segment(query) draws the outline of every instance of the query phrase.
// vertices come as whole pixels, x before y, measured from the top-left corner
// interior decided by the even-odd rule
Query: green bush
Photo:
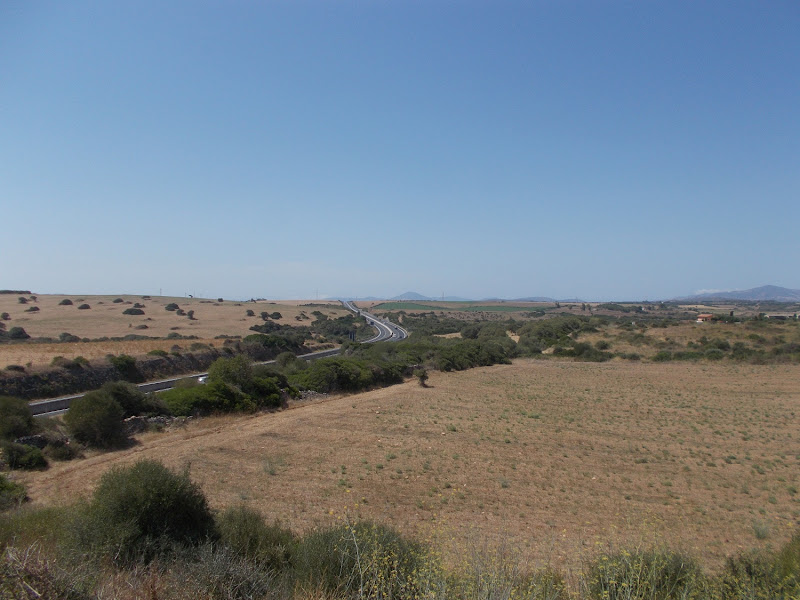
[[[353,525],[348,524],[309,533],[298,544],[295,559],[295,568],[300,580],[311,586],[320,588],[337,597],[366,598],[413,598],[422,596],[427,583],[423,574],[429,572],[431,557],[423,546],[404,538],[392,528],[367,522],[361,522]]]
[[[124,310],[122,314],[127,315],[144,315],[145,313],[142,309],[138,308],[128,308]]]
[[[75,343],[80,342],[80,338],[74,335],[67,332],[62,332],[59,336],[59,341],[66,343]]]
[[[165,310],[170,311],[177,311],[179,308],[178,304],[174,303],[170,303],[165,306]]]
[[[104,391],[94,391],[72,401],[70,407],[64,417],[64,421],[73,436],[78,440],[94,447],[109,448],[121,444],[125,438],[123,419],[124,412],[120,404]]]
[[[117,370],[121,377],[127,381],[136,383],[144,381],[144,377],[139,370],[135,359],[131,356],[124,354],[118,355],[108,355],[108,359],[112,366]]]
[[[155,356],[164,357],[168,356],[168,352],[162,349],[154,349],[147,352],[147,355],[151,356]]]
[[[24,502],[27,496],[24,486],[9,480],[5,475],[0,474],[0,511],[2,511],[18,506]]]
[[[65,299],[67,298],[63,299],[59,302],[59,305],[64,306],[74,305],[73,304],[73,302],[69,299]]]
[[[86,310],[91,308],[89,304],[84,303],[84,304],[79,305],[78,308],[80,310]]]
[[[170,413],[175,416],[190,416],[202,413],[207,410],[212,403],[207,386],[199,385],[194,385],[189,387],[182,386],[173,388],[165,391],[160,394],[160,398],[166,406]]]
[[[295,540],[291,531],[282,527],[278,524],[268,525],[260,513],[244,505],[227,509],[218,516],[216,521],[221,543],[233,550],[236,554],[249,560],[255,561],[268,568],[278,571],[286,569],[290,563]]]
[[[199,487],[189,480],[188,472],[174,473],[158,461],[142,460],[131,466],[114,467],[103,475],[88,505],[74,525],[72,533],[76,544],[98,559],[107,558],[123,564],[147,562],[170,553],[183,546],[194,546],[215,537],[214,520],[206,499]]]
[[[147,395],[136,386],[130,383],[122,381],[108,382],[101,387],[101,391],[107,394],[119,404],[123,411],[123,418],[142,414],[148,412],[148,408]]]
[[[34,420],[28,402],[18,398],[6,396],[0,396],[0,439],[12,440],[32,433],[34,426]]]
[[[7,336],[9,339],[18,340],[29,339],[30,335],[21,327],[13,327],[8,330]]]
[[[62,439],[54,439],[49,441],[43,451],[46,458],[58,461],[67,461],[82,457],[82,453],[79,447],[75,444],[70,444],[68,440]]]
[[[608,556],[601,556],[590,565],[588,577],[588,586],[591,598],[614,600],[624,600],[636,598],[652,600],[669,600],[679,598],[685,600],[707,598],[708,583],[699,565],[694,558],[684,554],[666,550],[636,550],[629,551],[624,550]]]
[[[47,461],[43,453],[39,448],[32,446],[10,442],[3,443],[3,450],[5,461],[11,469],[35,470],[47,468]]]

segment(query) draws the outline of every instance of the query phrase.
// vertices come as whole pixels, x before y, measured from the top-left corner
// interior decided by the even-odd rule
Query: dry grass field
[[[248,328],[263,321],[259,316],[261,312],[280,312],[282,316],[276,323],[295,325],[309,324],[310,320],[296,320],[303,312],[313,321],[312,311],[321,310],[332,318],[349,314],[338,302],[309,305],[312,301],[250,302],[222,301],[196,298],[126,296],[92,296],[36,295],[36,301],[30,300],[25,304],[19,303],[17,294],[0,294],[0,313],[8,312],[11,320],[4,321],[7,328],[22,327],[33,338],[47,337],[58,339],[60,334],[66,332],[81,338],[122,337],[133,334],[165,339],[170,333],[198,337],[201,343],[215,343],[214,338],[219,335],[245,336],[253,332]],[[29,342],[0,345],[0,368],[10,364],[41,366],[49,365],[54,357],[61,356],[70,359],[80,356],[90,359],[123,353],[137,356],[154,349],[170,350],[175,344],[187,348],[191,340],[155,340],[86,342],[72,343],[41,343]],[[186,312],[194,310],[194,320],[164,309],[169,303],[175,303]],[[136,303],[143,304],[145,315],[124,315],[123,311],[132,307]],[[85,303],[92,308],[79,311],[78,306]],[[64,299],[70,300],[73,305],[60,305]],[[247,310],[252,310],[256,316],[248,317]],[[38,311],[26,312],[32,307],[38,307]]]
[[[46,471],[21,475],[34,503],[41,505],[69,502],[90,492],[102,473],[112,466],[153,457],[176,469],[187,465],[215,508],[246,503],[300,531],[350,515],[393,524],[408,532],[452,538],[462,549],[484,541],[511,544],[534,564],[549,562],[570,570],[608,544],[647,542],[657,538],[694,553],[712,568],[740,549],[783,543],[797,528],[800,514],[800,368],[795,365],[758,366],[715,363],[669,364],[624,362],[592,363],[528,359],[459,373],[431,373],[429,389],[412,382],[356,395],[333,397],[275,413],[202,419],[178,430],[141,435],[133,448],[66,463],[55,463]]]

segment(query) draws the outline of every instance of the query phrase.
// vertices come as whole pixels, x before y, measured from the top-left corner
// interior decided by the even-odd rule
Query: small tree
[[[18,398],[7,396],[0,396],[0,439],[7,439],[12,440],[24,436],[29,435],[33,429],[34,423],[32,414],[28,402]]]
[[[186,313],[189,320],[195,320],[194,316],[195,312],[194,310],[190,310]]]
[[[427,369],[423,368],[419,368],[414,370],[413,374],[418,380],[419,385],[422,387],[427,387],[427,381],[429,377]]]
[[[107,394],[119,404],[123,411],[123,418],[140,414],[145,411],[146,396],[138,387],[130,383],[123,381],[107,382],[102,386],[101,391]]]
[[[68,306],[73,305],[73,302],[69,299],[65,299],[67,298],[63,299],[59,302],[60,307],[61,306]]]
[[[22,327],[12,327],[8,332],[8,337],[11,339],[18,340],[29,339],[30,335],[26,333]]]
[[[165,310],[170,311],[176,311],[180,308],[179,307],[177,303],[170,303],[165,306]]]
[[[18,299],[18,303],[21,304],[27,304],[28,300],[27,298],[23,297],[19,297]]]
[[[145,313],[142,309],[138,308],[128,308],[122,312],[125,315],[144,315]]]
[[[246,316],[251,317],[255,316],[255,312],[251,309],[248,309],[246,312]]]
[[[107,393],[102,391],[94,391],[73,400],[64,418],[65,423],[72,434],[76,439],[91,446],[107,448],[120,444],[125,438],[123,420],[124,411],[118,402]]]
[[[151,460],[142,460],[129,467],[114,467],[103,475],[82,519],[75,530],[78,543],[98,557],[112,556],[120,563],[148,562],[183,546],[196,545],[215,537],[214,520],[206,499],[200,488],[189,479],[188,472],[178,473],[172,472],[159,462]]]

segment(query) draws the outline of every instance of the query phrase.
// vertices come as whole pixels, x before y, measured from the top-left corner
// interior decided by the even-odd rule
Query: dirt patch
[[[193,477],[203,488],[215,509],[244,502],[300,531],[348,514],[394,524],[404,531],[445,534],[461,544],[475,539],[510,542],[535,562],[550,561],[571,569],[602,545],[660,537],[673,546],[687,549],[712,566],[741,549],[784,542],[798,526],[800,474],[800,367],[786,366],[609,363],[594,364],[549,360],[519,360],[511,364],[455,373],[430,373],[429,388],[421,388],[415,381],[358,395],[325,399],[278,413],[202,420],[175,432],[141,435],[135,448],[54,466],[46,472],[23,475],[35,504],[60,503],[89,493],[109,466],[154,457],[177,469],[189,463]]]

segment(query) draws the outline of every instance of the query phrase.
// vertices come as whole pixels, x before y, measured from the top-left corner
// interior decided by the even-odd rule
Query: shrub
[[[120,444],[125,438],[123,420],[124,411],[118,402],[107,393],[102,391],[93,391],[73,400],[64,418],[65,423],[72,434],[77,440],[96,447],[107,448]]]
[[[413,374],[418,380],[419,385],[422,387],[427,387],[427,381],[429,376],[427,370],[424,368],[420,368],[415,370],[414,370]]]
[[[424,547],[404,538],[392,528],[367,522],[361,522],[354,525],[349,524],[313,532],[305,536],[298,545],[295,562],[299,579],[313,586],[318,586],[336,597],[379,598],[412,598],[422,596],[426,582],[422,574],[428,571],[430,558]]]
[[[173,416],[189,416],[197,414],[206,410],[213,404],[206,386],[195,385],[190,387],[175,387],[169,390],[162,392],[159,397]]]
[[[24,311],[30,313],[35,312],[39,312],[40,310],[41,309],[37,306],[32,306],[27,309]]]
[[[64,298],[66,299],[62,299],[59,303],[60,306],[68,306],[73,305],[73,304],[72,300],[68,299]]]
[[[170,311],[177,311],[179,308],[178,304],[174,303],[170,303],[165,306],[165,310]]]
[[[269,568],[277,571],[285,569],[291,561],[291,553],[295,543],[294,537],[290,530],[283,528],[278,524],[268,525],[260,513],[245,506],[239,506],[226,509],[217,519],[217,527],[220,537],[220,542],[231,549],[241,557],[255,561]]]
[[[59,336],[59,341],[65,343],[76,343],[80,341],[79,337],[74,335],[67,332],[62,332]]]
[[[79,447],[75,444],[70,444],[69,440],[58,438],[49,441],[43,452],[46,458],[58,461],[66,461],[81,457],[82,453]]]
[[[3,312],[1,313],[0,314],[0,319],[5,320],[10,320],[10,314],[7,312]]]
[[[0,439],[6,439],[11,440],[31,434],[34,426],[33,417],[28,402],[18,398],[7,396],[0,396]]]
[[[725,357],[725,354],[723,350],[718,348],[713,348],[706,350],[703,354],[704,357],[709,360],[719,360]]]
[[[219,298],[218,297],[217,302],[222,303],[224,301],[223,298]]]
[[[135,382],[140,382],[144,380],[144,377],[138,369],[135,358],[125,354],[121,354],[116,356],[112,355],[108,355],[108,360],[112,365],[126,381]]]
[[[21,327],[13,327],[9,330],[7,335],[9,339],[20,340],[25,339],[29,339],[30,335]]]
[[[84,304],[79,305],[77,308],[80,310],[86,310],[91,308],[89,304],[84,303]]]
[[[251,309],[248,309],[246,312],[246,316],[250,317],[254,317],[255,316],[255,312]]]
[[[21,304],[27,304],[28,300],[27,298],[23,297],[19,297],[18,299],[18,303]]]
[[[123,418],[141,414],[145,412],[146,396],[138,387],[130,383],[122,381],[110,382],[103,385],[100,390],[108,395],[119,404],[123,412]]]
[[[10,480],[0,473],[0,511],[3,511],[18,506],[24,502],[27,497],[25,487]]]
[[[138,308],[128,308],[123,311],[124,316],[125,315],[144,315],[145,313],[142,309]]]
[[[21,365],[11,364],[5,367],[6,370],[15,372],[19,372],[23,373],[26,371],[25,367]]]
[[[168,356],[168,354],[165,350],[161,349],[155,349],[148,351],[147,355],[163,357]]]
[[[182,546],[194,546],[214,537],[214,520],[206,499],[199,487],[189,480],[188,472],[174,473],[158,461],[142,460],[129,467],[114,467],[104,474],[84,513],[75,525],[73,532],[77,544],[98,558],[107,557],[124,564],[149,561],[169,553]]]
[[[11,442],[6,442],[3,446],[4,458],[10,469],[21,469],[28,470],[43,469],[47,467],[47,461],[40,449],[36,447],[24,444],[19,444]]]
[[[631,598],[644,598],[655,600],[706,598],[707,583],[699,565],[692,557],[680,553],[664,550],[636,550],[630,551],[622,551],[609,556],[602,556],[590,566],[588,585],[592,598],[607,598],[611,600],[619,600]]]

